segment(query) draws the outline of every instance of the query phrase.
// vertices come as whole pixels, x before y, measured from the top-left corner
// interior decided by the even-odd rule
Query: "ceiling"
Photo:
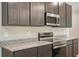
[[[72,5],[72,11],[79,11],[79,2],[66,2],[71,5]]]

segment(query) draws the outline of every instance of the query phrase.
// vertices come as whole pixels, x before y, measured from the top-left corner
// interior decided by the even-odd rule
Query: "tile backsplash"
[[[0,26],[0,41],[6,40],[10,40],[21,39],[30,38],[34,38],[38,37],[38,32],[53,32],[54,34],[55,35],[59,35],[57,34],[63,35],[61,34],[66,34],[67,29],[63,28],[58,28],[46,27],[47,26],[41,27],[25,27],[11,26]]]

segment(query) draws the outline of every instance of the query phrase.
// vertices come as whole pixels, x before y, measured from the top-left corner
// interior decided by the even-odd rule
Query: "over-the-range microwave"
[[[60,19],[60,15],[51,13],[46,13],[46,25],[53,26],[60,26],[59,19],[60,21],[59,17]]]

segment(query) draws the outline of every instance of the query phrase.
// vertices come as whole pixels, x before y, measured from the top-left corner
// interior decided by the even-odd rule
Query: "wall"
[[[70,37],[75,37],[79,38],[79,11],[73,11],[72,14],[72,28],[69,29],[69,33]],[[78,44],[79,45],[79,40],[78,39]],[[79,55],[79,51],[78,51],[78,56]],[[78,46],[78,49],[79,50],[79,46]]]
[[[70,37],[79,37],[79,11],[73,11],[72,14],[72,28],[69,29],[69,33]]]

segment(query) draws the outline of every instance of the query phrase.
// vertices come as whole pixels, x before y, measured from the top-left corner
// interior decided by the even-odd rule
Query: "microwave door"
[[[51,19],[51,17],[47,17],[47,22],[46,20],[47,25],[57,26],[56,25],[57,21],[56,22],[56,17],[52,17]]]

